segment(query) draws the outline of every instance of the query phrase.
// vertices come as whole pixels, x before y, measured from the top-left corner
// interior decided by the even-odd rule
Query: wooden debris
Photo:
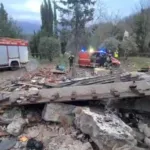
[[[23,82],[19,82],[15,83],[18,85],[22,85],[30,87],[35,87],[41,89],[42,89],[43,86],[31,84]]]

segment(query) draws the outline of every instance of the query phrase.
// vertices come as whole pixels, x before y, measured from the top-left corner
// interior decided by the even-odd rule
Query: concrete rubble
[[[9,150],[14,147],[17,141],[15,138],[12,138],[8,139],[3,139],[2,143],[1,141],[0,144],[0,150]]]
[[[93,107],[92,108],[84,107],[78,107],[74,105],[65,104],[59,103],[52,103],[44,105],[46,106],[42,109],[37,109],[31,108],[28,110],[25,108],[20,108],[14,107],[5,111],[1,118],[5,118],[5,119],[10,121],[9,124],[3,128],[3,131],[6,131],[9,135],[13,135],[19,139],[22,137],[27,137],[28,140],[32,138],[42,142],[44,145],[45,150],[79,150],[77,149],[86,150],[140,150],[148,150],[150,141],[149,138],[149,127],[147,122],[140,121],[137,125],[137,128],[133,128],[124,123],[119,117],[112,112],[112,113],[105,112],[104,109],[100,110]],[[27,142],[20,141],[16,141],[14,148],[18,150],[26,149]],[[41,122],[37,110],[41,110],[41,116],[45,123]],[[4,139],[1,141],[3,145]],[[129,114],[125,116],[130,116]],[[34,120],[31,118],[36,118]],[[8,119],[12,118],[11,120]]]
[[[42,114],[42,118],[46,121],[57,122],[61,122],[65,121],[63,122],[67,121],[66,123],[71,125],[72,123],[73,117],[73,113],[72,113],[75,108],[75,106],[71,105],[64,104],[54,103],[49,103],[51,104],[46,104]]]
[[[18,119],[17,119],[10,123],[7,127],[7,132],[12,135],[15,136],[19,136],[23,130],[23,128],[25,125],[26,123],[27,125],[27,121],[21,118],[20,118]]]
[[[0,150],[23,150],[28,149],[29,141],[42,143],[41,149],[33,148],[36,150],[109,150],[150,150],[150,119],[149,112],[150,104],[144,96],[141,90],[148,90],[149,84],[149,75],[142,73],[127,73],[120,75],[118,80],[115,80],[119,77],[117,73],[112,75],[105,74],[105,76],[98,75],[94,76],[91,71],[87,72],[85,70],[81,78],[71,79],[67,73],[67,72],[58,71],[50,67],[44,67],[27,73],[17,80],[15,80],[1,88],[0,119]],[[109,97],[110,101],[116,99],[121,101],[122,106],[117,105],[113,105],[114,108],[106,110],[109,106],[107,101],[96,105],[90,102],[98,100],[97,93],[100,92],[102,100]],[[117,95],[117,89],[120,93],[125,90],[124,85],[127,85],[127,89],[130,95],[137,96],[137,101],[134,101],[134,98],[130,99],[130,103],[126,105],[127,101],[120,96]],[[130,85],[131,82],[125,82],[135,80],[136,82],[146,86],[141,89],[135,88],[136,87],[134,82]],[[110,91],[112,85],[122,84],[123,89],[117,87],[112,91]],[[66,102],[62,101],[57,102],[56,99],[60,100],[62,97],[66,100],[68,95],[72,98]],[[74,101],[81,99],[82,95],[84,98],[81,105],[80,101]],[[144,99],[138,99],[142,95]],[[117,82],[113,84],[108,84],[106,83]],[[88,85],[93,84],[90,89]],[[99,86],[103,87],[99,91]],[[139,80],[143,80],[143,82],[138,82]],[[126,98],[129,95],[124,94]],[[85,97],[87,93],[89,97]],[[1,105],[5,103],[9,105]],[[65,86],[69,86],[66,89]],[[76,88],[76,91],[72,90]],[[86,101],[89,98],[89,102]],[[114,104],[116,101],[112,101]],[[15,107],[18,105],[19,103],[19,107]]]
[[[22,113],[20,108],[16,107],[14,107],[14,108],[6,110],[3,115],[2,114],[1,120],[6,120],[10,122],[11,122],[22,117]]]
[[[80,150],[78,149],[83,150],[93,150],[93,149],[90,143],[86,142],[88,143],[83,143],[77,140],[75,140],[69,136],[64,135],[59,137],[58,137],[54,139],[53,138],[49,145],[49,150],[57,150],[55,149],[60,150]],[[56,144],[57,143],[59,144]]]
[[[136,141],[133,135],[133,130],[122,121],[116,116],[113,114],[98,114],[94,112],[90,111],[90,109],[88,108],[83,109],[81,108],[77,108],[75,111],[76,116],[75,123],[78,128],[85,134],[88,134],[94,143],[99,147],[99,149],[107,150],[111,150],[112,147],[117,144],[118,146],[119,147],[120,147],[127,144],[132,145],[136,145]]]

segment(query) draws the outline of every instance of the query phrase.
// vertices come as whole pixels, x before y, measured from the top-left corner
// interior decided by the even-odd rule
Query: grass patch
[[[150,58],[144,57],[129,57],[127,61],[120,61],[122,62],[122,66],[124,67],[131,68],[129,69],[134,71],[144,67],[149,67],[150,65]]]
[[[149,67],[150,65],[150,58],[142,57],[130,57],[129,60],[129,62],[131,62],[135,64],[135,67],[141,68],[144,67]]]
[[[69,65],[68,58],[69,57],[65,55],[61,55],[58,57],[53,59],[53,61],[51,62],[47,59],[43,59],[32,57],[30,54],[29,57],[30,61],[32,59],[36,59],[37,60],[39,64],[51,64],[58,65],[62,65],[66,67],[70,66]]]

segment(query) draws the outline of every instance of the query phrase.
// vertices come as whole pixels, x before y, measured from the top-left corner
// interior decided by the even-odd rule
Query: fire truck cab
[[[11,70],[14,70],[23,66],[27,63],[28,63],[28,42],[24,40],[19,39],[5,38],[0,38],[0,68],[4,68],[9,67],[13,69]]]
[[[84,51],[86,52],[82,51],[80,52],[79,53],[78,62],[79,66],[84,67],[82,66],[89,67],[93,67],[97,65],[94,61],[93,63],[93,58],[97,56],[96,55],[100,53],[101,52],[97,51],[90,53],[86,51]],[[120,66],[121,62],[120,64],[120,61],[113,57],[111,57],[111,59],[113,66],[118,66],[116,67]]]

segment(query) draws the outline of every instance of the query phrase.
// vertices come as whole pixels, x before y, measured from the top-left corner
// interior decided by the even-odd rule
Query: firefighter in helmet
[[[74,55],[72,54],[71,54],[68,59],[69,59],[69,63],[70,71],[73,66],[74,59]]]

